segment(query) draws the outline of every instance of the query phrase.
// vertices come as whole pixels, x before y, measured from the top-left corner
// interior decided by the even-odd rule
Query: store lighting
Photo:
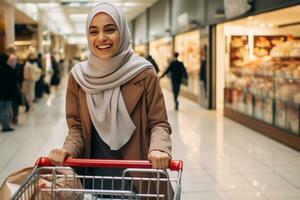
[[[72,21],[85,21],[87,17],[87,14],[81,14],[75,13],[77,14],[70,14],[69,16]]]
[[[266,24],[262,23],[261,23],[258,25],[262,28],[265,28],[266,26]]]
[[[137,7],[141,4],[140,3],[136,2],[125,2],[124,1],[123,6],[128,7]]]
[[[274,24],[270,23],[269,22],[268,27],[272,28],[274,26],[272,25]]]
[[[30,17],[35,20],[38,20],[38,9],[36,5],[37,4],[31,3],[17,3],[17,8],[28,15]]]
[[[50,9],[59,8],[60,6],[60,4],[58,3],[38,3],[37,6],[42,9],[48,9],[46,10]]]
[[[76,7],[83,6],[79,3],[74,2],[69,4],[68,3],[68,7]]]
[[[31,41],[15,41],[14,44],[16,46],[26,46],[31,45]]]
[[[74,36],[73,37],[69,37],[68,39],[68,43],[71,44],[87,44],[87,41],[85,36],[77,36],[79,37]]]

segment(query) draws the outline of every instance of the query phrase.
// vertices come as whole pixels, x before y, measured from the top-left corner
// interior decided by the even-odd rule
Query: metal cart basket
[[[69,158],[64,161],[64,166],[60,167],[51,165],[47,157],[41,157],[36,161],[34,170],[31,174],[16,192],[12,198],[14,200],[32,200],[69,199],[100,200],[113,199],[164,200],[179,200],[181,192],[181,181],[183,166],[183,162],[179,161],[171,160],[167,170],[153,169],[150,161],[128,160],[108,160],[86,159],[77,159]],[[72,167],[88,168],[109,168],[124,169],[121,176],[103,176],[81,175],[76,174]]]

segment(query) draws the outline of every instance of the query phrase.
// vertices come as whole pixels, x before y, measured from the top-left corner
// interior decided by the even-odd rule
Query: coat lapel
[[[131,83],[129,84],[125,84],[121,89],[122,95],[126,106],[129,113],[130,114],[131,114],[137,104],[137,103],[142,95],[144,89],[141,86]]]
[[[79,89],[79,98],[81,99],[79,99],[81,103],[80,104],[82,108],[80,108],[81,113],[82,117],[82,120],[84,124],[87,129],[87,131],[90,135],[91,131],[91,126],[92,124],[87,105],[86,96],[85,92],[80,88]]]

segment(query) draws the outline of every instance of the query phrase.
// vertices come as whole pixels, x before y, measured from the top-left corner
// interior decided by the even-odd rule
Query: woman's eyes
[[[94,35],[95,34],[99,33],[98,32],[97,30],[90,30],[90,32],[89,33]]]
[[[114,28],[108,28],[103,31],[110,33],[116,32],[114,31],[117,29]]]
[[[114,27],[110,28],[107,28],[102,31],[105,33],[107,33],[111,34],[115,32],[116,30],[116,28],[112,28]],[[89,32],[91,35],[95,35],[99,33],[99,31],[97,30],[92,30],[94,29],[90,30]]]

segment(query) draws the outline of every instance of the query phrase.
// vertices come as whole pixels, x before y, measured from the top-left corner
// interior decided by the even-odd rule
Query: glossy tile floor
[[[300,153],[291,149],[241,125],[223,117],[221,112],[203,110],[196,104],[180,97],[180,112],[174,112],[171,93],[164,91],[167,104],[167,108],[170,122],[173,128],[173,159],[183,159],[185,165],[182,184],[182,199],[187,200],[254,200],[258,199],[279,200],[300,200]],[[20,123],[12,133],[0,133],[0,182],[13,171],[33,164],[37,157],[47,155],[52,148],[61,147],[67,130],[64,113],[64,85],[60,90],[45,98],[35,105],[34,111],[28,114],[20,113]]]

